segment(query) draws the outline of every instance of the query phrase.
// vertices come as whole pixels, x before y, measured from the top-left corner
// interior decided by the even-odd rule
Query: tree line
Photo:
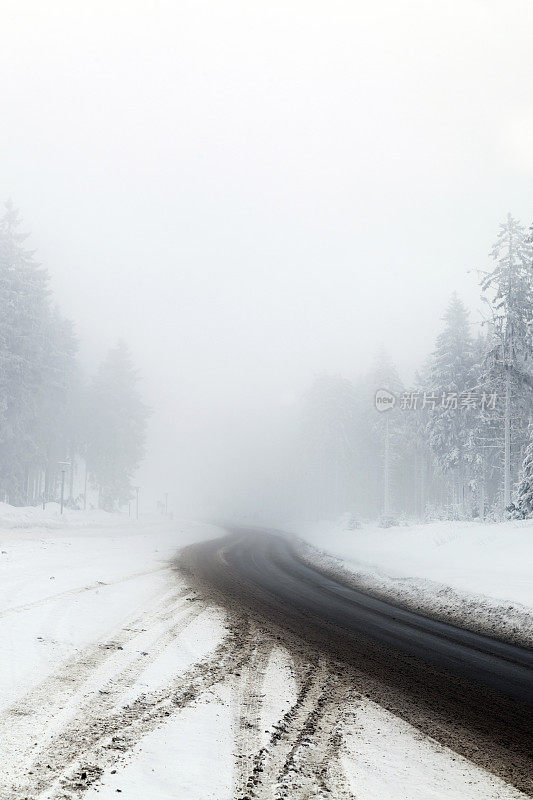
[[[86,507],[88,486],[96,490],[98,506],[110,511],[128,502],[132,491],[132,479],[143,455],[148,411],[138,391],[138,375],[126,344],[122,342],[111,348],[91,380],[84,380],[78,359],[78,340],[72,323],[52,304],[48,272],[36,262],[33,252],[26,248],[20,215],[11,202],[7,202],[0,223],[0,500],[16,505],[30,505],[59,499],[62,470],[67,476],[66,498],[68,505]],[[74,477],[76,465],[86,473],[82,492],[74,493]]]
[[[456,293],[451,296],[434,348],[410,385],[406,387],[386,353],[380,353],[371,372],[354,383],[341,376],[323,375],[316,379],[299,410],[298,431],[291,444],[291,457],[297,465],[297,473],[291,476],[293,510],[308,506],[317,517],[347,512],[356,516],[381,516],[385,522],[405,515],[418,518],[521,517],[533,515],[533,440],[532,436],[533,364],[533,224],[528,230],[510,215],[501,225],[486,271],[480,271],[480,290],[486,312],[474,336],[468,311]],[[376,410],[376,391],[385,391],[384,411]]]

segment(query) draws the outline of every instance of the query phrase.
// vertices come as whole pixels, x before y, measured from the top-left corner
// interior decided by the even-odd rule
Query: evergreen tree
[[[517,510],[517,516],[524,518],[528,518],[533,517],[533,442],[531,424],[529,425],[529,443],[526,449],[522,466],[521,479],[518,487]],[[529,334],[527,345],[531,354],[533,350],[533,304],[530,309],[528,322]],[[529,229],[529,233],[527,239],[529,245],[533,245],[533,222]],[[533,274],[533,248],[530,248],[529,254],[531,271]]]
[[[434,398],[434,406],[427,414],[426,428],[430,447],[433,453],[437,467],[444,474],[451,474],[452,504],[458,506],[463,510],[474,454],[472,450],[472,430],[473,424],[472,411],[464,403],[465,393],[472,390],[475,385],[474,356],[474,345],[470,329],[467,310],[455,292],[451,298],[444,316],[444,328],[437,338],[436,347],[428,363],[426,371],[427,389]]]
[[[25,503],[28,499],[31,468],[43,461],[40,435],[41,429],[42,391],[47,375],[47,361],[46,338],[49,322],[48,276],[33,259],[33,254],[24,247],[26,236],[20,230],[20,216],[9,201],[0,222],[0,441],[1,448],[0,479],[4,495],[13,503]]]
[[[47,272],[36,263],[32,252],[25,247],[26,234],[22,233],[20,216],[11,202],[7,202],[0,223],[0,497],[16,505],[58,498],[59,462],[70,462],[68,496],[73,499],[73,468],[77,455],[82,455],[89,464],[93,479],[99,487],[102,505],[111,509],[129,498],[131,477],[142,456],[147,412],[135,388],[137,378],[125,345],[121,344],[111,351],[98,373],[89,392],[82,387],[78,373],[77,356],[78,345],[72,324],[51,308]]]
[[[529,328],[532,318],[533,302],[532,249],[531,237],[523,226],[509,214],[505,223],[500,225],[500,232],[491,252],[495,265],[491,271],[485,274],[481,282],[482,291],[489,293],[490,298],[484,298],[491,308],[491,319],[494,335],[499,339],[497,347],[493,353],[493,358],[504,368],[508,366],[511,372],[521,376],[531,373],[532,352],[529,343]]]
[[[88,469],[93,485],[99,490],[100,506],[107,510],[113,510],[129,501],[132,491],[132,479],[144,453],[145,430],[149,413],[137,390],[138,374],[133,365],[129,350],[121,340],[116,347],[111,349],[99,368],[90,387],[88,405],[90,417],[88,427],[87,458]]]
[[[529,518],[533,516],[533,438],[526,449],[523,463],[521,480],[518,489],[518,503],[517,501],[518,515],[522,518]]]
[[[483,381],[504,400],[500,415],[500,437],[503,453],[503,489],[502,496],[504,508],[510,505],[512,487],[522,460],[527,436],[527,430],[531,414],[533,371],[531,340],[531,322],[533,301],[532,244],[524,228],[510,214],[501,226],[497,240],[491,252],[495,264],[492,270],[485,274],[481,282],[482,290],[490,296],[485,299],[491,310],[491,331],[495,341],[485,360]]]
[[[495,345],[493,333],[480,331],[474,341],[474,379],[476,387],[476,394],[478,398],[489,398],[489,402],[483,402],[471,418],[473,425],[471,432],[471,450],[473,454],[472,465],[472,479],[471,484],[475,508],[477,516],[484,518],[489,507],[493,504],[498,488],[498,478],[500,471],[499,449],[496,441],[499,435],[499,424],[497,420],[499,413],[498,408],[491,408],[492,401],[490,397],[493,390],[490,384],[487,384],[484,374],[484,365],[487,355]]]

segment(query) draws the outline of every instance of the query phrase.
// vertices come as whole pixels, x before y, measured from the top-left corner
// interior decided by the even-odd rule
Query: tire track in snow
[[[147,734],[166,721],[168,717],[192,703],[209,688],[239,671],[251,656],[253,647],[247,634],[248,622],[242,621],[231,626],[228,634],[211,655],[201,660],[158,690],[141,694],[131,702],[118,709],[108,701],[92,706],[88,704],[40,751],[38,756],[29,767],[25,776],[19,779],[5,795],[1,795],[2,800],[18,800],[22,797],[76,797],[99,778],[105,769],[115,764]]]
[[[310,797],[334,797],[343,800],[353,797],[345,787],[341,768],[336,760],[340,743],[338,732],[339,718],[347,691],[338,675],[331,671],[331,666],[326,659],[320,658],[318,665],[311,660],[303,659],[299,653],[293,653],[298,690],[296,701],[273,728],[268,743],[257,751],[253,758],[253,764],[244,785],[236,786],[235,800],[282,800],[286,798],[306,800]]]
[[[342,742],[340,727],[346,707],[346,702],[349,691],[339,675],[329,666],[330,674],[322,684],[314,707],[308,715],[286,759],[276,789],[275,798],[291,798],[291,800],[306,800],[310,797],[322,798],[333,797],[339,800],[355,800],[347,787],[346,777],[340,763],[339,753]]]
[[[17,766],[35,758],[40,748],[33,743],[47,741],[64,727],[72,717],[73,709],[82,709],[89,704],[96,706],[112,702],[120,691],[133,683],[138,675],[155,659],[166,646],[206,608],[199,602],[192,605],[187,601],[193,599],[188,589],[172,590],[161,597],[150,610],[136,617],[124,626],[113,631],[111,636],[86,648],[63,664],[56,672],[0,715],[0,740],[7,744],[3,758],[3,767],[7,773],[10,761]],[[131,652],[127,645],[135,646],[136,640],[140,648],[138,652]]]
[[[105,589],[106,587],[119,585],[126,582],[157,573],[169,572],[171,568],[167,567],[160,567],[158,568],[142,571],[128,575],[112,581],[97,581],[91,584],[78,587],[51,595],[28,603],[17,606],[9,607],[0,611],[0,619],[10,615],[38,608],[51,602],[97,590]]]
[[[262,735],[261,724],[261,713],[264,696],[264,683],[270,655],[275,645],[273,641],[262,632],[255,627],[249,632],[255,641],[254,649],[248,661],[243,666],[239,675],[237,674],[234,688],[235,694],[235,761],[234,792],[236,796],[244,796],[246,792],[249,776],[252,769],[254,756],[260,748]]]

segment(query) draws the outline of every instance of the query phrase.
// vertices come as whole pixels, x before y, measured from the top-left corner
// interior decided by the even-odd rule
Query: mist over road
[[[367,695],[429,735],[525,791],[533,792],[533,735],[533,652],[502,642],[418,614],[348,586],[324,570],[301,559],[291,538],[276,531],[232,529],[225,539],[194,545],[182,554],[181,563],[233,610],[252,612],[269,624],[282,629],[286,645],[295,636],[345,666],[347,681],[364,682]]]

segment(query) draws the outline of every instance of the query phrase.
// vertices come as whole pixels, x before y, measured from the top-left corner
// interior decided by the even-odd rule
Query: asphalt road
[[[226,538],[189,547],[181,563],[234,611],[247,611],[278,627],[281,636],[294,636],[345,665],[356,683],[361,675],[368,677],[368,696],[446,745],[491,770],[533,797],[533,652],[419,614],[344,584],[324,569],[302,561],[290,537],[274,531],[230,529]]]
[[[347,586],[302,562],[296,554],[289,539],[278,534],[250,534],[243,530],[217,549],[217,559],[238,578],[247,582],[253,592],[258,590],[276,606],[285,606],[300,614],[312,617],[314,625],[337,628],[347,638],[366,637],[455,674],[496,690],[523,703],[533,705],[533,652],[506,644],[421,615]]]

